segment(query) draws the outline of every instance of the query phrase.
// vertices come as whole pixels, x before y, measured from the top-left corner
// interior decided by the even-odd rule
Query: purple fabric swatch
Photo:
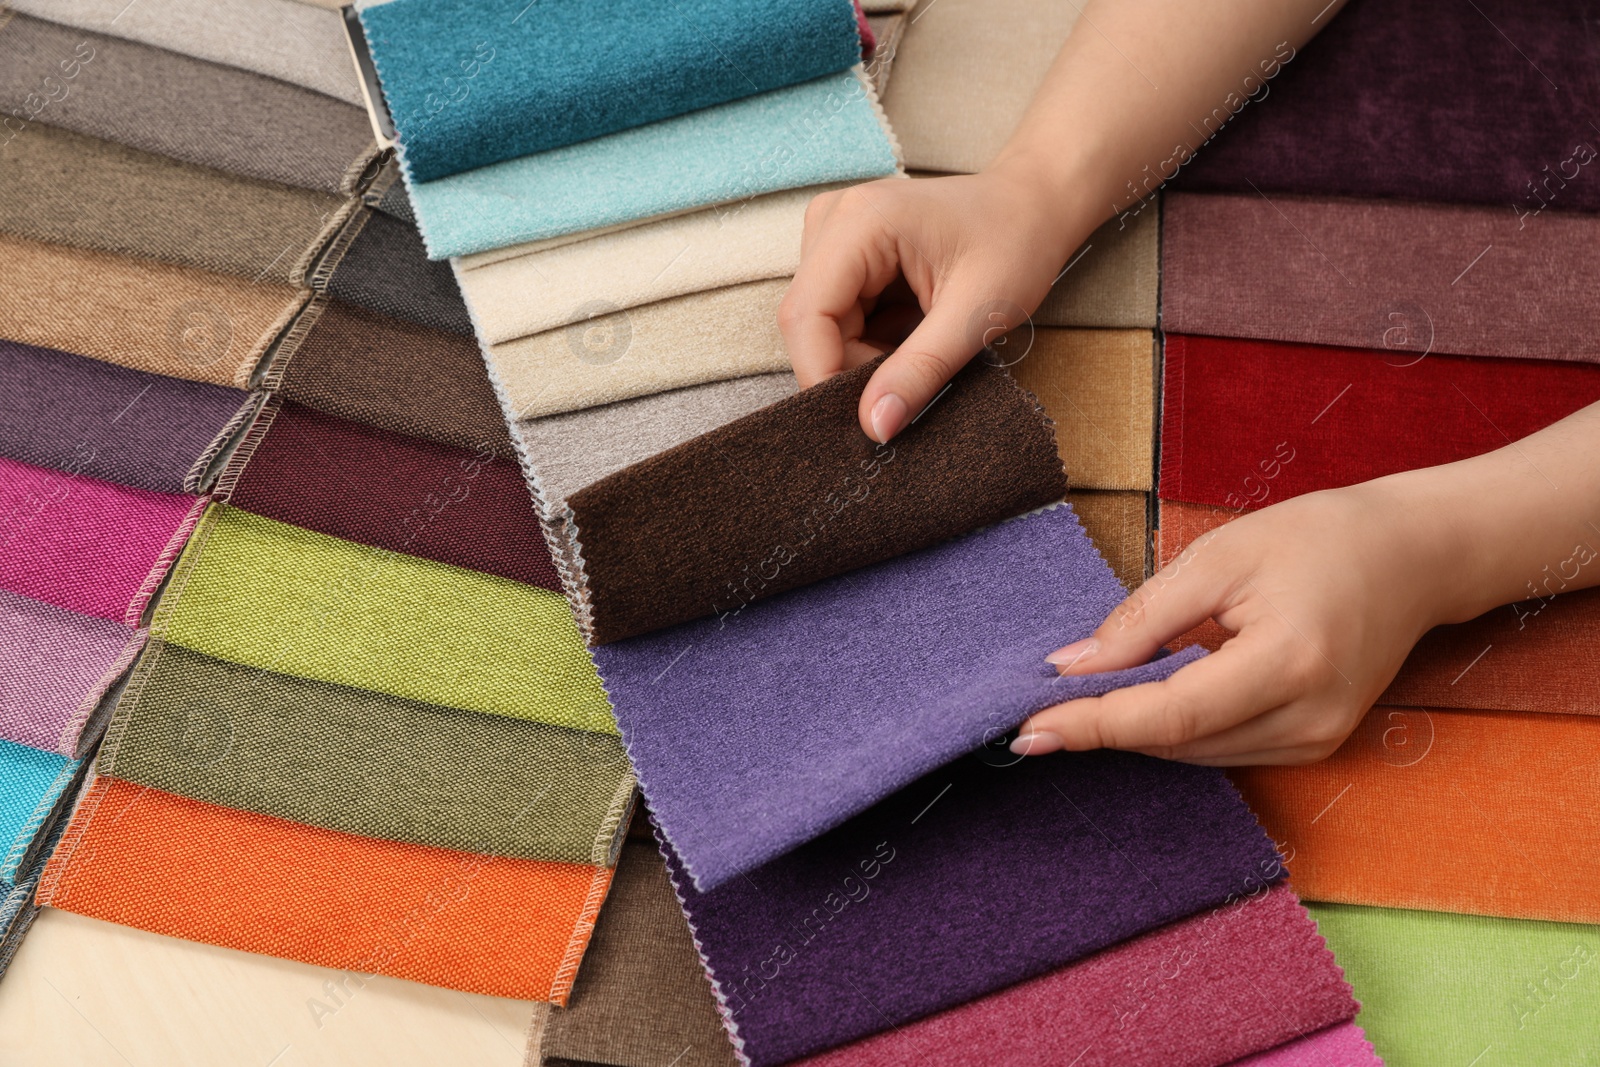
[[[64,352],[0,340],[0,455],[41,467],[80,474],[128,486],[164,492],[201,492],[206,466],[256,405],[254,396],[239,390],[147,373]]]
[[[703,894],[675,871],[679,892],[729,1027],[753,1067],[769,1067],[884,1031],[1055,969],[1105,947],[1256,891],[1285,874],[1273,846],[1222,771],[1106,750],[1023,759],[984,752],[943,767],[825,836],[776,861]]]
[[[1067,505],[989,527],[950,542],[748,605],[739,614],[711,617],[592,650],[651,811],[698,887],[714,887],[818,836],[942,764],[995,741],[1033,712],[1060,701],[1163,678],[1204,653],[1196,647],[1133,669],[1063,679],[1043,659],[1051,650],[1090,634],[1126,595]]]
[[[107,690],[128,667],[143,644],[146,634],[112,621],[84,615],[0,589],[0,710],[0,739],[73,758],[79,756],[79,738],[84,725]]]

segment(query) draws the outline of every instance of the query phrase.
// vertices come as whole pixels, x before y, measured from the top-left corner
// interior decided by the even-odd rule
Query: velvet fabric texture
[[[1125,594],[1064,505],[813,585],[712,618],[595,649],[595,657],[652,812],[698,886],[714,887],[817,836],[951,759],[991,744],[1033,712],[1061,701],[1165,677],[1192,659],[1196,650],[1123,671],[1062,678],[1042,657],[1092,632]]]
[[[1040,325],[1153,329],[1157,326],[1160,267],[1160,225],[1158,208],[1152,207],[1127,219],[1115,218],[1100,226],[1068,262],[1031,320]]]
[[[1095,547],[1110,566],[1118,581],[1130,591],[1143,582],[1147,575],[1150,552],[1150,495],[1145,493],[1126,491],[1082,491],[1074,489],[1068,496],[1068,501],[1079,518]]]
[[[601,480],[569,496],[567,530],[586,579],[579,591],[579,620],[594,643],[611,642],[707,615],[736,613],[747,603],[916,549],[1062,498],[1067,488],[1048,421],[1039,413],[1036,401],[995,368],[975,362],[954,378],[947,393],[895,439],[893,446],[876,447],[860,430],[856,412],[860,393],[881,359],[836,376],[827,382]],[[674,501],[670,510],[658,506],[665,493]]]
[[[1537,211],[1541,205],[1581,211],[1600,211],[1600,185],[1579,172],[1600,154],[1600,134],[1584,119],[1600,110],[1600,46],[1590,34],[1592,11],[1579,0],[1537,5],[1488,0],[1467,17],[1445,0],[1398,5],[1356,0],[1341,10],[1261,94],[1232,124],[1220,107],[1214,120],[1202,121],[1208,137],[1226,122],[1229,131],[1200,151],[1178,180],[1184,189],[1304,193],[1489,204],[1498,210]]]
[[[897,154],[870,88],[858,71],[848,71],[587,141],[410,186],[411,197],[430,258],[442,259],[805,186],[882,177],[898,170]]]
[[[34,465],[159,492],[199,492],[208,486],[218,458],[255,413],[261,398],[238,390],[137,371],[58,351],[0,341],[0,455]]]
[[[330,194],[353,194],[379,155],[367,118],[360,108],[277,79],[105,34],[84,31],[18,14],[0,30],[0,110],[17,117],[39,108],[38,118],[48,124],[195,165]],[[28,96],[42,91],[50,97],[42,107]]]
[[[734,1040],[753,1067],[768,1067],[888,1030],[1044,973],[1140,934],[1261,890],[1283,873],[1271,844],[1220,772],[1115,751],[1021,759],[1000,753],[993,761],[975,757],[944,767],[805,848],[703,894],[675,871],[678,890]],[[997,946],[993,930],[995,901],[1005,899],[1009,924],[1030,934]]]
[[[369,213],[351,223],[354,232],[323,287],[335,300],[411,322],[471,338],[474,330],[450,265],[429,261],[415,226],[380,213]]]
[[[498,858],[358,837],[197,802],[102,776],[89,789],[43,875],[39,903],[165,935],[291,959],[365,977],[380,973],[479,994],[564,1002],[611,876],[609,868]]]
[[[1589,845],[1600,833],[1600,810],[1591,802],[1600,732],[1597,717],[1394,708],[1378,705],[1334,755],[1311,766],[1238,768],[1229,773],[1271,836],[1292,846],[1288,864],[1297,889],[1310,900],[1600,924],[1600,864]],[[1371,832],[1374,822],[1396,812],[1421,813],[1398,840]]]
[[[1245,195],[1172,194],[1165,198],[1162,252],[1162,324],[1167,331],[1389,350],[1397,364],[1431,353],[1600,361],[1600,340],[1589,326],[1600,313],[1600,263],[1578,251],[1592,246],[1600,234],[1600,216],[1552,212],[1521,221],[1508,205],[1494,208],[1274,196],[1269,200],[1252,192]]]
[[[613,0],[546,0],[536,18],[501,20],[469,0],[393,0],[362,9],[361,22],[401,144],[401,159],[411,181],[425,181],[572,144],[818,78],[850,67],[862,58],[856,11],[850,0],[747,0],[731,11],[716,0],[696,0],[668,9],[643,9]]]
[[[1239,1057],[1353,1018],[1358,1008],[1338,968],[1291,888],[1281,884],[1103,950],[1077,963],[977,1000],[804,1061],[808,1067],[908,1067],[937,1062],[982,1063],[990,1067],[1076,1062],[1081,1067],[1219,1067]]]
[[[1231,1067],[1383,1067],[1383,1061],[1378,1058],[1361,1027],[1352,1022],[1336,1025],[1235,1062]]]
[[[1074,488],[1113,490],[1151,490],[1154,482],[1155,355],[1154,336],[1147,330],[1068,330],[1047,328],[1021,329],[1009,337],[1006,345],[994,350],[1018,384],[1035,395],[1052,423],[1062,463]]]
[[[38,852],[38,840],[81,765],[75,759],[0,740],[0,889],[12,888]]]

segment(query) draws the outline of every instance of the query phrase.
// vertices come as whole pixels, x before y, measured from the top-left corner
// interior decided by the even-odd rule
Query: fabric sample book
[[[449,264],[429,261],[416,227],[381,212],[367,212],[352,220],[319,271],[328,275],[320,287],[336,300],[421,325],[470,337],[474,329]]]

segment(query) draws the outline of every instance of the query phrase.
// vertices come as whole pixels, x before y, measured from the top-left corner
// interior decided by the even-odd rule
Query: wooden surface
[[[340,991],[338,971],[181,941],[46,908],[0,982],[0,1064],[33,1067],[157,1067],[336,1067],[450,1065],[458,1067],[521,1067],[531,1003],[461,993],[383,977]]]

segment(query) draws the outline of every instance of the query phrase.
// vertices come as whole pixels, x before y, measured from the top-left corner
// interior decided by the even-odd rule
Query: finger
[[[1348,735],[1348,719],[1324,701],[1296,699],[1231,727],[1157,754],[1166,758],[1191,762],[1226,760],[1226,765],[1244,765],[1252,759],[1274,754],[1273,762],[1289,762],[1288,754],[1295,754],[1294,762],[1311,762],[1328,756],[1342,744]]]
[[[840,200],[842,191],[835,190],[816,195],[808,204],[804,214],[801,241],[801,256],[803,260],[809,246],[813,243]]]

